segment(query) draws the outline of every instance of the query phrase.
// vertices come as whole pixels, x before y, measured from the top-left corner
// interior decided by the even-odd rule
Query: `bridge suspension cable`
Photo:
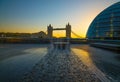
[[[70,32],[78,38],[83,38],[83,37],[79,35],[72,31]]]
[[[83,38],[83,37],[79,35],[72,31],[71,32],[72,34],[78,38]],[[47,34],[47,31],[44,32]]]

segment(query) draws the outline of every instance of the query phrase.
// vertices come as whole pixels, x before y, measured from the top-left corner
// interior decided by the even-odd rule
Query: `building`
[[[41,31],[37,33],[34,33],[30,36],[33,38],[43,38],[41,39],[47,38],[47,34],[45,32]]]
[[[116,3],[112,5],[104,10],[97,16],[96,17],[93,21],[89,27],[86,37],[90,40],[90,39],[94,40],[92,39],[103,40],[120,40],[120,2]]]

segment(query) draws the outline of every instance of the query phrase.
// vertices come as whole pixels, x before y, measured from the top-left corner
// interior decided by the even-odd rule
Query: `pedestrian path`
[[[88,67],[84,64],[82,62],[78,56],[73,53],[71,52],[73,51],[61,50],[52,50],[42,58],[33,68],[29,73],[24,74],[23,79],[22,77],[21,82],[102,82],[106,81],[107,82],[111,82],[107,79],[102,78],[102,80],[94,74],[96,73],[91,72]],[[97,72],[96,74],[98,74]]]

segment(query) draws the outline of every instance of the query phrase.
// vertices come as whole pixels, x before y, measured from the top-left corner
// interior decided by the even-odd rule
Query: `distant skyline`
[[[72,28],[73,31],[79,35],[85,37],[87,31],[90,24],[97,15],[106,8],[115,3],[119,1],[120,1],[120,0],[0,0],[0,32],[7,32],[32,33],[42,31],[47,31],[47,27],[50,23],[54,28],[64,28],[68,22],[71,24]],[[58,32],[54,32],[56,36],[61,36],[61,35],[63,33],[64,35],[62,35],[63,36],[65,36],[65,33],[66,32],[60,31],[56,31]]]

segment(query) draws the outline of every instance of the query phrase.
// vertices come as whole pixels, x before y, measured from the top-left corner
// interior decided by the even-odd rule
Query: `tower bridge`
[[[72,28],[70,24],[68,23],[65,28],[53,28],[53,26],[51,26],[51,23],[48,27],[47,25],[47,31],[46,32],[49,39],[52,39],[53,37],[53,31],[60,30],[65,30],[66,32],[66,38],[70,38],[69,39],[71,38],[71,34],[72,34],[76,37],[78,38],[82,38],[83,37],[77,34],[73,31],[72,31],[71,27]]]
[[[69,47],[70,43],[69,45],[69,40],[71,37],[71,25],[68,23],[65,28],[53,28],[51,25],[51,24],[47,27],[47,31],[48,35],[47,33],[49,39],[51,40],[51,46],[53,49],[57,49],[61,50],[68,49],[66,50],[70,49],[70,45]],[[66,30],[66,36],[67,40],[57,39],[53,39],[53,31],[55,31],[56,30]]]
[[[68,23],[65,28],[52,28],[54,27],[50,24],[51,25],[47,26],[47,35],[50,40],[50,41],[52,45],[53,48],[54,46],[53,50],[54,48],[63,49],[67,49],[65,48],[70,49],[70,44],[71,34],[72,34],[77,37],[79,38],[83,38],[82,37],[71,30],[71,25]],[[63,38],[53,38],[53,31],[57,31],[55,30],[65,30],[66,32],[66,38],[62,39]]]
[[[53,28],[51,25],[51,23],[47,28],[47,33],[49,34],[47,34],[49,38],[52,38],[53,36],[53,31],[58,30],[66,30],[66,38],[71,38],[71,25],[68,23],[65,28]]]

